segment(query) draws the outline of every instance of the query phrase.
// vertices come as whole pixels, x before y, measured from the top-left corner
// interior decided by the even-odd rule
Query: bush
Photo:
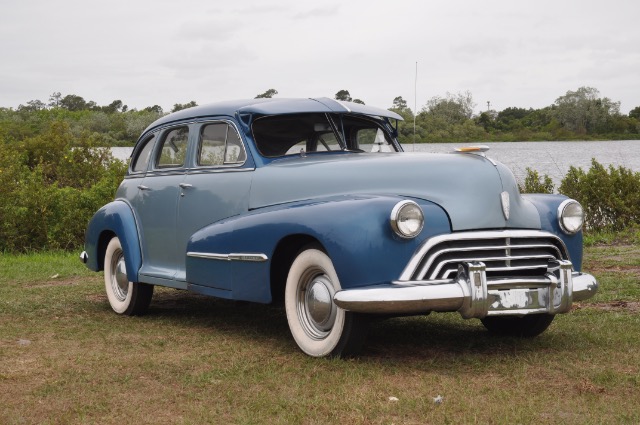
[[[554,193],[554,185],[552,179],[548,175],[540,176],[538,172],[527,167],[526,172],[527,174],[525,178],[524,185],[517,184],[521,193],[543,193],[550,194]]]
[[[568,173],[563,180],[559,188],[560,192],[579,201],[585,210],[585,228],[592,230],[606,230],[619,231],[639,225],[640,215],[640,174],[623,167],[616,168],[612,166],[606,168],[593,158],[590,169],[586,172],[579,168],[571,167]]]
[[[46,133],[17,142],[0,143],[0,251],[16,252],[49,249],[72,249],[82,245],[87,223],[96,210],[113,199],[114,194],[126,170],[125,164],[112,158],[109,149],[97,148],[93,139],[85,134],[75,138],[66,122],[53,122]]]

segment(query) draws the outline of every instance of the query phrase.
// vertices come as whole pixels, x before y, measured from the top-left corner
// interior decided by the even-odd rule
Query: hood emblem
[[[501,199],[502,209],[505,220],[509,220],[510,210],[510,200],[509,193],[505,191],[503,191],[500,195]]]

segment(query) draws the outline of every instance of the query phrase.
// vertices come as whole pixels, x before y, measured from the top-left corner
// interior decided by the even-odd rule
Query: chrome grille
[[[549,233],[534,231],[515,231],[477,232],[469,232],[453,234],[436,237],[429,241],[422,247],[416,260],[408,266],[413,268],[409,280],[426,280],[449,279],[454,278],[458,270],[458,265],[462,262],[480,261],[486,264],[487,278],[534,276],[543,276],[547,271],[550,262],[559,259],[568,259],[566,248],[563,242],[557,237]]]

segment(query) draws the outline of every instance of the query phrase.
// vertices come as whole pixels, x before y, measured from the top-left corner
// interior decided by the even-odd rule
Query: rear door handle
[[[184,189],[191,188],[193,187],[193,185],[186,183],[180,183],[179,186]]]
[[[141,184],[142,185],[138,185],[137,188],[140,190],[150,190],[150,188]]]

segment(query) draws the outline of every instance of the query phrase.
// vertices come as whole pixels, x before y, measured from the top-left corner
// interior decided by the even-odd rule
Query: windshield
[[[298,114],[271,116],[257,119],[252,125],[253,135],[258,149],[263,156],[270,157],[277,157],[285,155],[344,150],[363,152],[395,152],[396,149],[389,134],[384,130],[383,123],[365,117],[333,114],[311,113],[307,114]]]

